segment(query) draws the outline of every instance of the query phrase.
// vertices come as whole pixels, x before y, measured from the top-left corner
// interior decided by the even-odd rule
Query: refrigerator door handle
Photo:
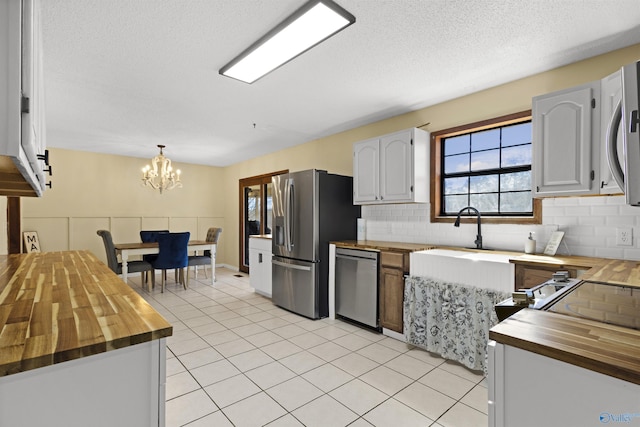
[[[295,225],[294,227],[295,221],[294,215],[295,209],[295,187],[292,179],[289,184],[290,185],[289,196],[290,200],[289,201],[289,251],[293,250],[295,238],[294,231]]]
[[[291,252],[293,249],[293,234],[294,220],[293,216],[294,208],[294,185],[292,179],[287,179],[285,182],[285,221],[284,225],[285,239],[285,247],[288,252]]]
[[[281,261],[272,260],[272,264],[287,268],[305,271],[310,271],[312,267],[308,266],[303,266],[294,264],[279,262]]]
[[[614,178],[620,188],[625,192],[624,179],[624,173],[619,159],[617,155],[617,137],[618,129],[620,125],[622,116],[621,107],[621,101],[619,101],[615,109],[607,130],[606,147],[608,164]]]
[[[285,249],[289,252],[291,251],[290,232],[290,195],[289,197],[290,188],[289,179],[286,178],[284,188],[284,243]]]

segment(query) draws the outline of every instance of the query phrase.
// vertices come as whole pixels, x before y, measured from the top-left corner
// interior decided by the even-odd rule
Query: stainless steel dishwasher
[[[379,252],[373,251],[342,248],[336,248],[335,277],[335,294],[336,314],[340,316],[374,328],[379,329],[378,290],[378,264]]]

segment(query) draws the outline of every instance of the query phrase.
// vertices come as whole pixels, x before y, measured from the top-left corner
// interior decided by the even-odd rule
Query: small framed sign
[[[548,242],[544,250],[545,255],[553,256],[555,255],[565,233],[562,231],[557,231],[552,233]]]
[[[40,247],[38,236],[37,232],[33,231],[28,232],[23,232],[23,238],[25,253],[41,252]]]

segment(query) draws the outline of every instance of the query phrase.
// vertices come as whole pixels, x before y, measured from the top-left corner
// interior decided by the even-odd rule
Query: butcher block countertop
[[[629,261],[609,259],[601,259],[599,264],[598,264],[579,277],[584,280],[597,281],[601,282],[631,286],[640,287],[640,262],[636,261]]]
[[[55,252],[0,256],[0,377],[105,352],[165,337],[172,335],[172,326],[141,297],[89,251]]]
[[[550,312],[528,309],[523,309],[492,328],[489,333],[489,338],[501,343],[522,349],[640,385],[640,331],[585,319],[581,319]]]
[[[568,268],[574,268],[582,270],[587,270],[602,264],[602,262],[607,260],[600,258],[578,256],[558,255],[550,256],[542,254],[530,254],[516,253],[511,260],[512,263],[534,266],[539,265],[550,266],[554,266],[558,268],[558,270]]]

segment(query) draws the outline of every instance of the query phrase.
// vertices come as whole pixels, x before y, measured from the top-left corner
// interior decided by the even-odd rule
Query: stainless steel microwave
[[[622,67],[622,98],[616,107],[609,123],[606,142],[607,146],[607,159],[613,176],[625,194],[626,203],[633,206],[640,206],[640,121],[639,112],[640,86],[639,82],[640,72],[640,60]],[[623,142],[623,159],[618,158],[617,148],[617,141],[618,129],[621,125]]]

